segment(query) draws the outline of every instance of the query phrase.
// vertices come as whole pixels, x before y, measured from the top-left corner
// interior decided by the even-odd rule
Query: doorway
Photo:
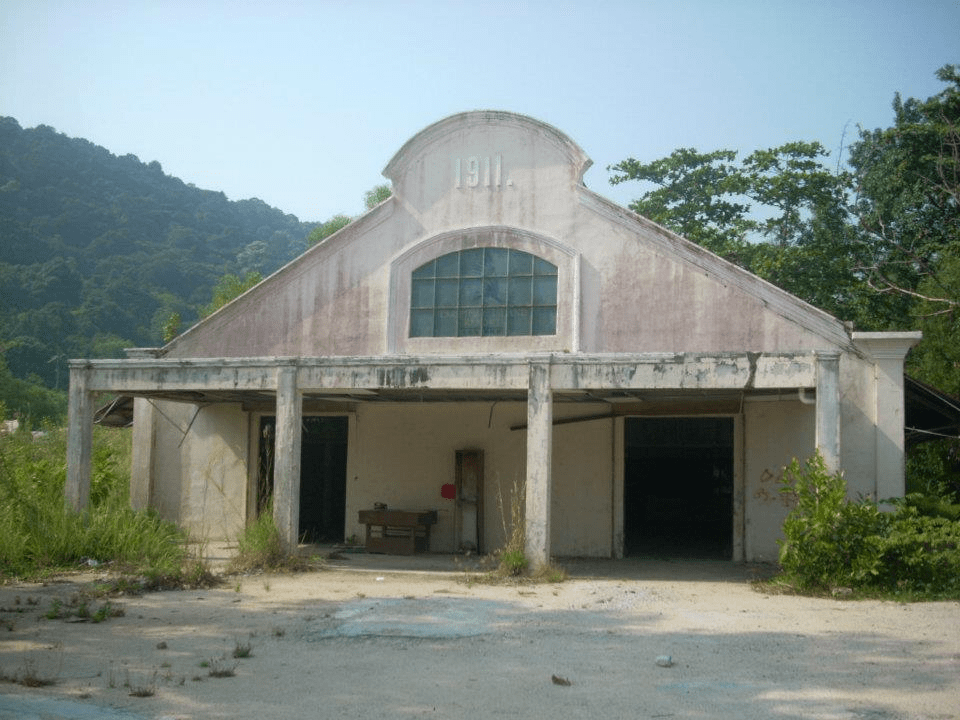
[[[345,521],[348,421],[346,417],[308,416],[302,418],[299,539],[306,542],[339,542],[344,539]],[[268,507],[273,494],[273,481],[275,430],[275,416],[265,416],[260,419],[257,494],[257,512],[258,516]]]
[[[624,515],[624,553],[629,556],[731,559],[733,547],[734,422],[732,418],[702,417],[680,418],[627,418],[625,425]]]

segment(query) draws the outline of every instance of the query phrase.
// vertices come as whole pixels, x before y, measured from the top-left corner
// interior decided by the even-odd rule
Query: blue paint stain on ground
[[[380,637],[434,639],[448,639],[479,636],[496,632],[503,624],[515,618],[519,612],[516,606],[503,602],[457,598],[453,599],[364,599],[348,602],[325,621],[326,626],[314,634],[314,638],[355,637]]]
[[[0,694],[0,720],[144,720],[144,716],[126,711],[109,708],[72,700],[64,700],[46,697]]]

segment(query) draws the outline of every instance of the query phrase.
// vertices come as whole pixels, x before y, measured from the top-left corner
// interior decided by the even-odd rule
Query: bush
[[[839,586],[855,586],[868,581],[878,573],[881,553],[881,540],[888,518],[871,502],[852,503],[846,499],[846,483],[841,472],[830,474],[819,451],[802,466],[796,458],[784,471],[782,492],[794,496],[795,506],[784,522],[784,540],[780,541],[779,559],[784,571],[800,587],[806,589],[827,589]]]
[[[916,507],[902,504],[893,518],[887,534],[880,542],[881,555],[880,570],[875,583],[887,591],[908,591],[922,594],[955,596],[960,595],[960,523],[944,517],[921,515]]]
[[[786,468],[782,480],[783,492],[794,495],[796,504],[784,522],[785,539],[780,542],[780,561],[786,579],[800,589],[817,591],[846,587],[869,593],[909,593],[915,597],[960,597],[960,525],[957,506],[936,495],[911,494],[895,502],[896,508],[892,513],[881,513],[875,503],[867,501],[852,502],[846,499],[846,485],[841,473],[828,474],[821,456],[817,454],[802,466],[795,460]]]

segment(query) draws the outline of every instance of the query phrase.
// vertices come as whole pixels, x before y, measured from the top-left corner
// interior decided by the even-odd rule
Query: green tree
[[[867,320],[866,310],[871,304],[862,300],[867,290],[851,259],[860,249],[851,230],[846,204],[849,175],[826,167],[827,151],[817,142],[790,142],[775,148],[755,151],[738,163],[736,151],[726,149],[703,154],[693,149],[681,149],[662,159],[645,164],[631,158],[612,167],[611,184],[637,180],[653,187],[631,204],[630,208],[833,314],[855,321]]]
[[[242,278],[229,273],[221,277],[214,287],[212,300],[200,310],[201,319],[207,317],[262,281],[262,276],[257,272],[250,271]]]
[[[353,220],[348,216],[339,213],[313,229],[307,237],[307,242],[308,246],[312,246],[320,242],[349,224]]]

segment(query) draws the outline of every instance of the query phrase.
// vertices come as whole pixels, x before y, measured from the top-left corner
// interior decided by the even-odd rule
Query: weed
[[[219,678],[234,677],[237,666],[237,663],[229,663],[226,657],[211,659],[207,666],[209,677]]]
[[[55,684],[55,679],[48,677],[41,677],[35,661],[28,659],[24,661],[23,671],[20,675],[15,677],[12,681],[25,687],[35,688],[51,686]]]
[[[252,643],[242,643],[238,641],[237,642],[232,653],[232,657],[238,659],[245,659],[252,656]]]
[[[238,551],[230,565],[229,572],[248,572],[256,570],[267,571],[297,571],[306,569],[307,563],[295,553],[288,552],[273,518],[272,506],[268,505],[256,521],[246,527],[238,542]],[[264,583],[265,590],[269,591],[269,583]]]
[[[135,685],[131,683],[129,673],[127,673],[127,678],[124,686],[129,690],[128,695],[132,697],[144,698],[154,696],[157,690],[156,679],[158,673],[154,672],[149,683],[141,685]]]

